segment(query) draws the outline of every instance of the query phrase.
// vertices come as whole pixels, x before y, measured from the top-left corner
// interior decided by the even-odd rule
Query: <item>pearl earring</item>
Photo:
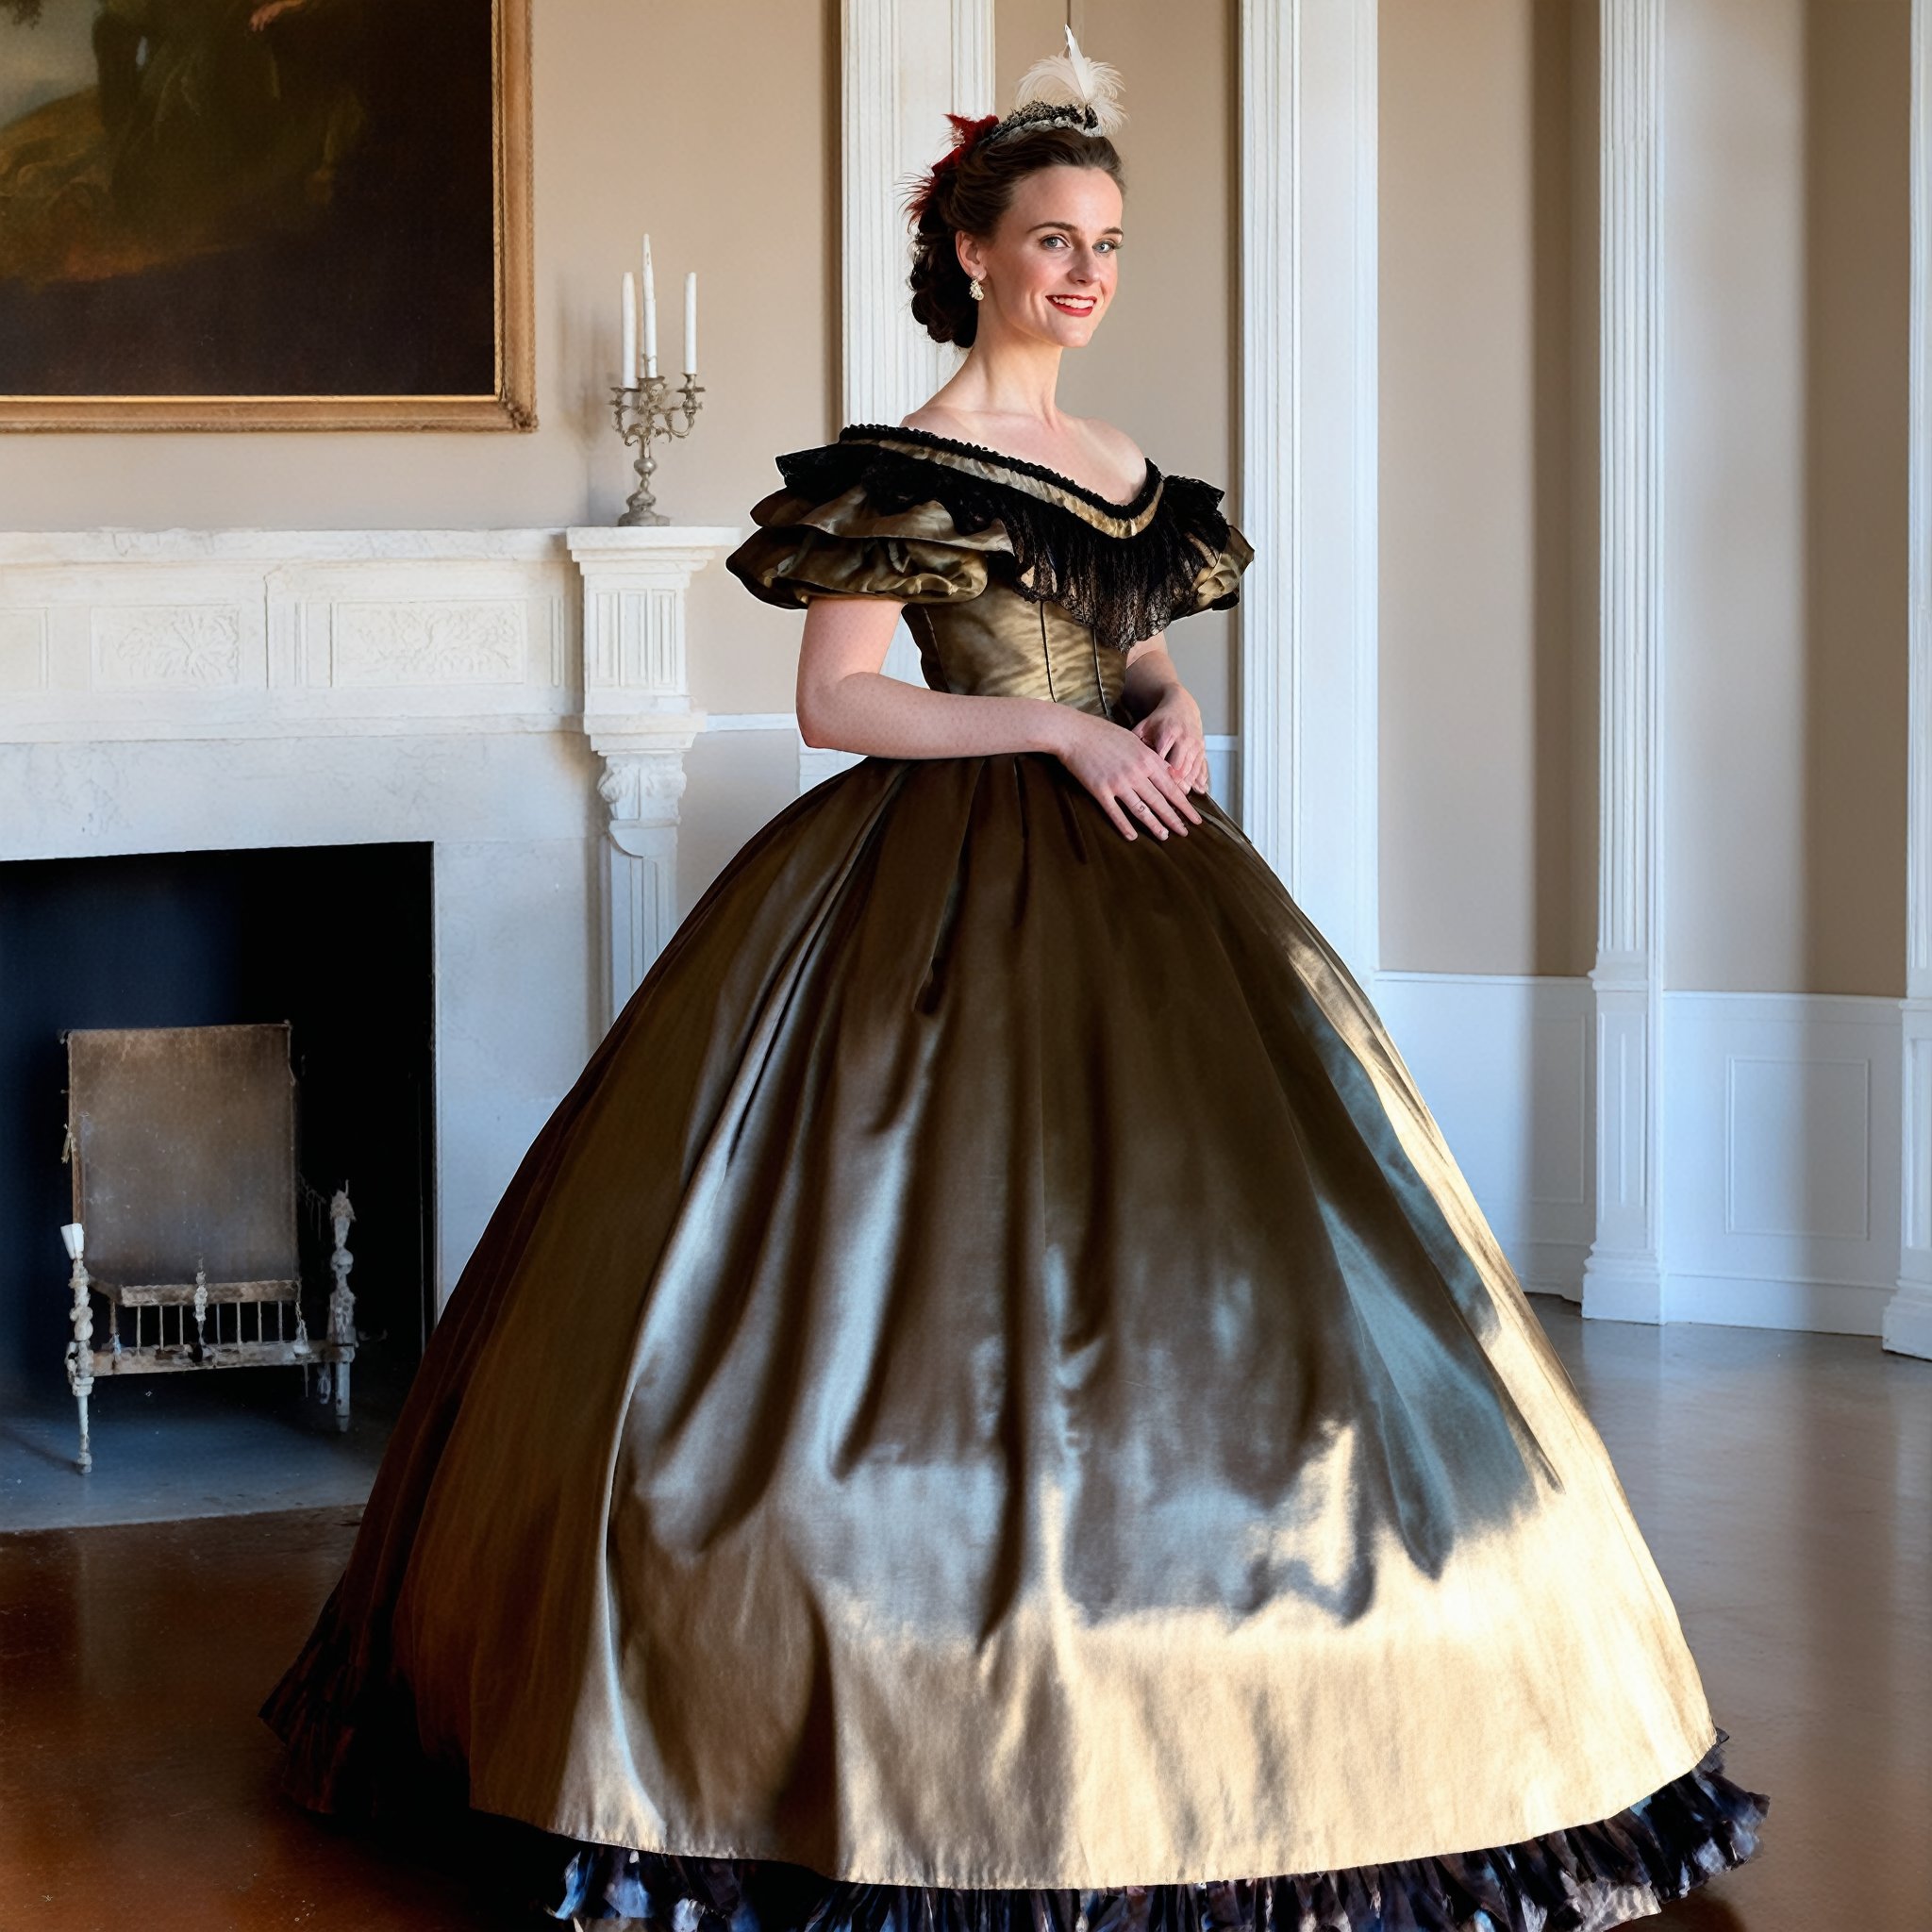
[[[977,278],[969,278],[969,289],[971,299],[976,302],[984,301],[984,291],[981,280]]]

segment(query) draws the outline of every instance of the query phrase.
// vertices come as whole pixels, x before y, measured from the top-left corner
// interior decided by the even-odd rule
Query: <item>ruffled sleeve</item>
[[[1222,493],[1190,477],[1169,477],[1169,492],[1178,495],[1178,485],[1189,487],[1189,499],[1177,517],[1194,558],[1194,580],[1169,615],[1169,622],[1183,616],[1198,616],[1202,610],[1228,610],[1241,603],[1241,576],[1254,560],[1254,545],[1215,508]]]
[[[877,505],[862,485],[856,484],[824,502],[787,487],[763,499],[751,511],[757,530],[726,558],[726,566],[756,597],[779,606],[804,605],[815,596],[876,596],[922,605],[963,601],[979,595],[987,586],[993,558],[1011,558],[1012,545],[997,521],[975,531],[963,530],[938,500],[891,509]]]

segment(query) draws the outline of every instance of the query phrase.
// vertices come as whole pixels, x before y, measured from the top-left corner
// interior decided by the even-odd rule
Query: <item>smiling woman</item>
[[[915,242],[910,282],[913,314],[936,340],[970,347],[978,335],[980,303],[1039,281],[1041,291],[1064,270],[1067,258],[1106,267],[1105,289],[1096,281],[1058,291],[1067,300],[1064,312],[1096,319],[1112,289],[1111,264],[1121,242],[1120,213],[1126,182],[1122,160],[1110,139],[1051,126],[1028,130],[1022,137],[989,143],[971,138],[980,124],[957,120],[952,164],[940,170],[914,202]],[[1004,233],[1007,274],[993,280],[989,252]],[[1082,218],[1098,218],[1091,237],[1080,228]],[[971,165],[961,168],[958,157],[970,152]],[[1030,257],[1040,267],[1022,266]]]
[[[387,1809],[441,1786],[557,1917],[778,1932],[1167,1932],[1270,1925],[1338,1932],[1603,1932],[1752,1855],[1766,1801],[1730,1782],[1695,1662],[1605,1451],[1409,1072],[1364,991],[1207,787],[1201,717],[1164,644],[1172,624],[1236,602],[1252,551],[1209,482],[1158,469],[1121,429],[1059,408],[1058,375],[1111,307],[1124,216],[1110,92],[1070,46],[1005,120],[955,121],[958,138],[915,198],[914,308],[932,334],[971,345],[959,371],[922,409],[788,455],[728,568],[760,600],[803,611],[796,715],[808,741],[862,755],[766,824],[712,882],[536,1141],[446,1307],[334,1598],[269,1705],[298,1795],[320,1807]],[[882,674],[899,623],[918,642],[924,688]]]

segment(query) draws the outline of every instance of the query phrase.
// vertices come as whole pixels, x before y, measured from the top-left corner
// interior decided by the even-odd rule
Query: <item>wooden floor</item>
[[[1729,1932],[1929,1932],[1932,1914],[1932,1364],[1883,1356],[1874,1341],[1716,1328],[1584,1324],[1560,1302],[1537,1301],[1601,1428],[1680,1611],[1729,1746],[1731,1774],[1774,1798],[1760,1858],[1646,1924]],[[0,1932],[44,1925],[64,1932],[426,1932],[541,1924],[493,1894],[486,1874],[466,1881],[316,1823],[274,1795],[272,1741],[254,1710],[308,1627],[350,1545],[355,1512],[341,1509],[0,1536]]]

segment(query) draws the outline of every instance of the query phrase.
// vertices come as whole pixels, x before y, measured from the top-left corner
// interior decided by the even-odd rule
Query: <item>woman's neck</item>
[[[930,403],[951,413],[991,423],[1031,424],[1052,432],[1062,423],[1055,397],[1062,350],[1058,344],[1030,339],[981,337],[973,346],[960,369],[935,393]]]

